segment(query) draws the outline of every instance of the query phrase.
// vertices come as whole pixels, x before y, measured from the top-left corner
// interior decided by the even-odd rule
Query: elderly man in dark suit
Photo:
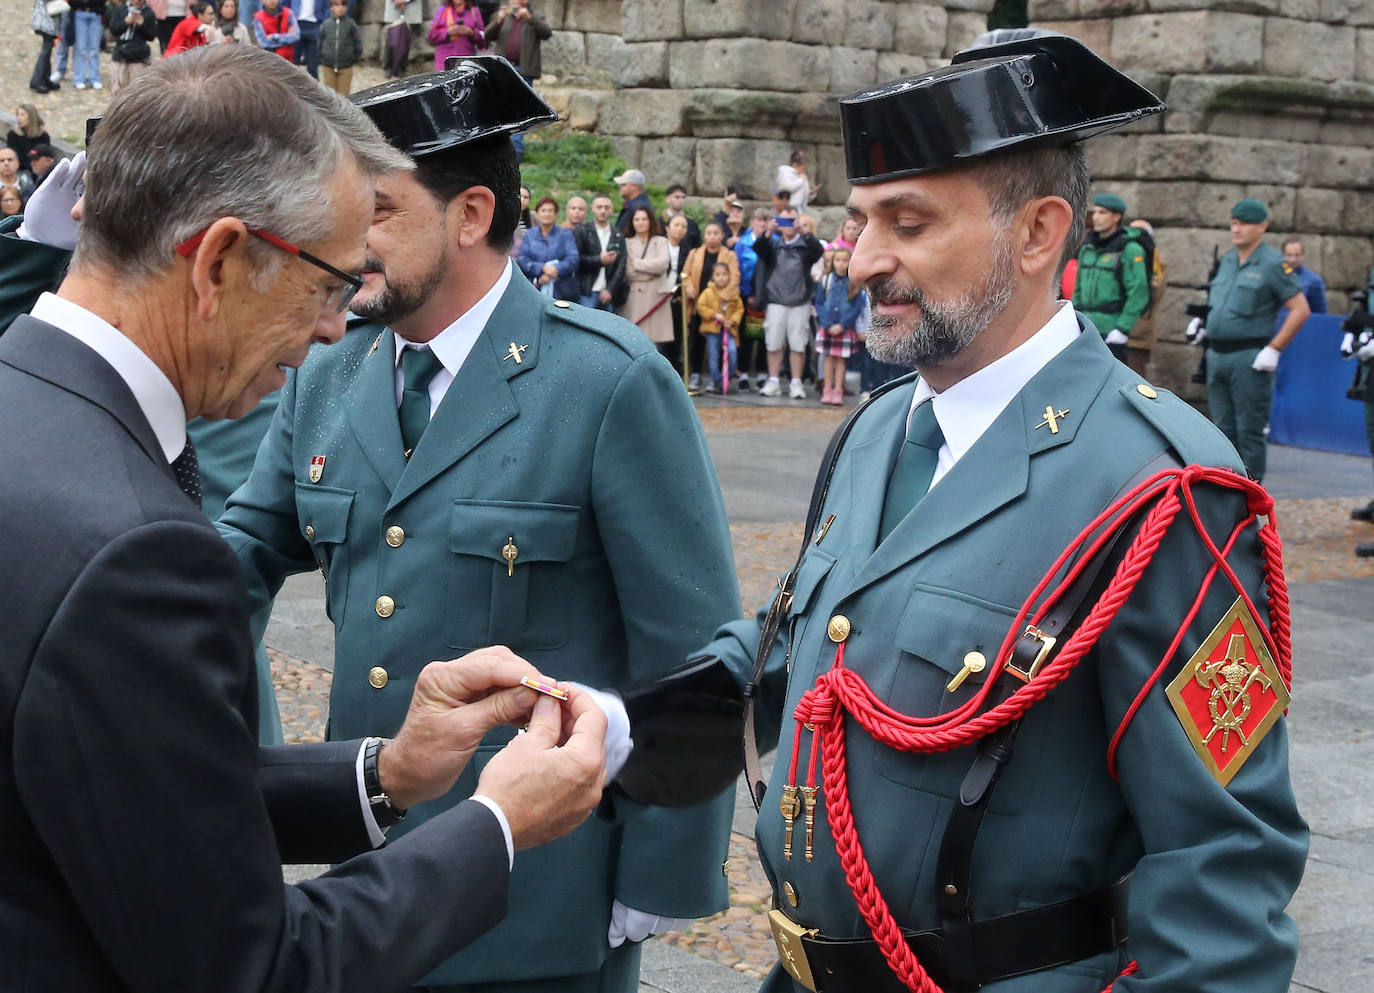
[[[407,718],[394,739],[259,750],[255,743],[257,702],[244,589],[234,557],[197,509],[198,471],[184,431],[187,418],[241,416],[303,360],[312,342],[336,343],[361,264],[377,175],[407,166],[355,108],[266,52],[220,45],[159,64],[115,99],[92,149],[81,233],[70,275],[0,340],[0,506],[4,511],[0,588],[10,608],[0,656],[0,951],[8,988],[81,991],[280,990],[376,991],[402,988],[502,918],[514,852],[557,836],[579,823],[600,797],[604,717],[588,696],[574,689],[564,707],[519,686],[521,677],[546,678],[502,648],[428,666],[417,681]],[[528,722],[529,730],[485,765],[474,797],[386,848],[384,829],[410,806],[446,792],[492,726]],[[280,861],[341,861],[367,851],[309,884],[283,886]]]

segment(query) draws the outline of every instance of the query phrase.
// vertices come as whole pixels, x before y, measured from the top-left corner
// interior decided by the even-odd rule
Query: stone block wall
[[[1341,312],[1349,305],[1345,291],[1361,283],[1374,254],[1374,2],[1354,0],[1030,0],[1032,23],[1072,34],[1165,98],[1170,111],[1126,133],[1094,139],[1085,145],[1098,190],[1110,189],[1126,197],[1132,215],[1152,220],[1171,286],[1161,308],[1153,378],[1196,399],[1201,391],[1187,383],[1198,353],[1181,342],[1185,304],[1203,301],[1203,294],[1186,287],[1205,280],[1214,248],[1229,249],[1229,211],[1236,200],[1249,195],[1265,200],[1271,211],[1270,238],[1275,244],[1294,234],[1303,240],[1307,264],[1326,279],[1330,311]]]

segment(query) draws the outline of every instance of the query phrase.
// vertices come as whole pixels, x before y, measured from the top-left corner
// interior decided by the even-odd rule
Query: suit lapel
[[[355,381],[347,407],[347,419],[367,458],[390,490],[394,491],[406,467],[400,431],[395,390],[395,344],[393,332],[384,329],[374,346],[363,358],[363,369]]]
[[[1086,412],[1100,392],[1111,371],[1113,358],[1097,334],[1082,334],[1054,358],[1012,400],[983,435],[873,553],[859,571],[853,585],[856,590],[874,582],[971,527],[1024,494],[1029,484],[1034,456],[1072,442]],[[864,505],[875,516],[871,523],[865,520],[867,541],[874,541],[887,480],[855,470],[854,506]],[[1069,412],[1057,422],[1057,433],[1042,425],[1046,406]],[[880,449],[875,449],[871,465],[882,465],[890,473],[892,458],[877,459]],[[884,437],[889,444],[895,444],[888,431]]]
[[[393,491],[390,508],[399,504],[457,462],[520,412],[508,380],[532,370],[537,365],[544,298],[517,272],[438,407]],[[526,346],[517,363],[511,353],[511,345]]]
[[[105,410],[122,425],[148,457],[172,473],[155,433],[128,386],[110,364],[91,348],[58,328],[27,315],[22,315],[16,319],[0,341],[0,361],[84,398]]]

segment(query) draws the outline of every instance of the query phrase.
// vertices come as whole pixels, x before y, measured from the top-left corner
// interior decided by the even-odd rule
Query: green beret
[[[1096,195],[1093,201],[1093,205],[1097,207],[1101,207],[1113,212],[1123,215],[1127,212],[1127,205],[1125,200],[1121,196],[1108,192]]]
[[[1245,223],[1255,224],[1262,223],[1268,219],[1269,213],[1265,204],[1260,200],[1253,198],[1247,198],[1237,202],[1234,206],[1231,214],[1232,218],[1237,219]]]

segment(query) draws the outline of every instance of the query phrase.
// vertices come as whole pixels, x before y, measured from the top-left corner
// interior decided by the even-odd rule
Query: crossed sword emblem
[[[1225,658],[1211,663],[1197,662],[1194,676],[1199,685],[1211,691],[1208,704],[1209,714],[1213,721],[1213,727],[1203,739],[1204,745],[1208,743],[1219,729],[1223,735],[1221,751],[1227,752],[1230,733],[1234,731],[1244,747],[1250,741],[1241,728],[1252,711],[1252,703],[1248,692],[1251,685],[1258,682],[1265,691],[1271,690],[1272,682],[1259,665],[1247,666],[1245,660],[1245,637],[1241,634],[1232,634],[1230,638]]]

